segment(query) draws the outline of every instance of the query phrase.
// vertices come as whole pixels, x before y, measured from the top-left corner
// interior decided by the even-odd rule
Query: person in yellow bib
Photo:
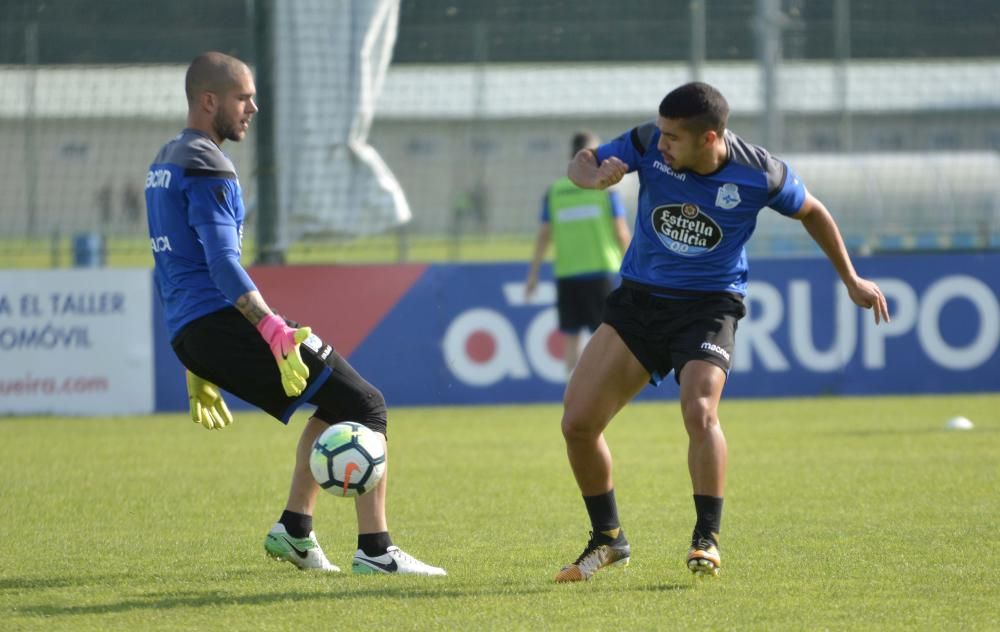
[[[540,226],[525,288],[526,298],[530,298],[537,287],[540,267],[550,243],[554,243],[555,254],[554,265],[557,293],[557,306],[560,331],[565,335],[565,359],[567,375],[572,372],[579,356],[581,332],[585,327],[592,334],[602,322],[604,300],[613,288],[613,282],[631,238],[621,197],[614,191],[580,189],[566,177],[562,177],[552,184],[543,199]],[[583,149],[595,149],[601,141],[594,133],[582,131],[575,134],[572,140],[572,157]]]

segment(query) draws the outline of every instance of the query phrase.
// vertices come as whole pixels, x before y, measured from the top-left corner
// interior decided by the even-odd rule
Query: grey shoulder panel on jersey
[[[770,198],[782,189],[787,173],[787,169],[784,163],[770,154],[767,150],[760,146],[749,143],[730,131],[726,129],[725,137],[731,161],[765,173],[767,178],[768,196]]]
[[[650,121],[636,127],[631,131],[630,136],[631,141],[640,154],[645,154],[651,143],[654,135],[658,131],[654,122]]]
[[[157,158],[157,162],[171,163],[184,168],[186,175],[196,175],[230,178],[235,179],[236,171],[232,162],[215,143],[202,135],[186,131],[164,147]]]

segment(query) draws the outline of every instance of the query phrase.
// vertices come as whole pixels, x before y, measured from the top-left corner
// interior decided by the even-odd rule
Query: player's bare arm
[[[250,291],[238,298],[235,303],[235,306],[248,321],[255,326],[262,320],[272,313],[259,291]]]
[[[530,298],[537,286],[540,267],[551,239],[551,226],[547,223],[543,223],[540,228],[537,237],[533,256],[525,286],[525,297]]]
[[[626,219],[622,217],[615,220],[615,233],[622,253],[626,252],[631,241],[631,232]]]
[[[813,240],[818,244],[831,262],[847,289],[851,300],[860,307],[873,310],[873,315],[876,323],[890,320],[886,300],[877,284],[857,275],[835,221],[822,202],[807,192],[805,201],[799,211],[791,217],[799,220]]]
[[[567,175],[571,181],[579,187],[589,189],[604,189],[618,183],[628,171],[628,166],[618,158],[613,156],[605,160],[598,165],[596,155],[591,149],[583,149],[576,154],[569,165]]]

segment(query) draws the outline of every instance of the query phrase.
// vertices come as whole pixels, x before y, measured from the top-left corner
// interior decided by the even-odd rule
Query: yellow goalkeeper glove
[[[186,378],[191,417],[194,422],[200,424],[207,429],[221,429],[233,422],[233,418],[218,388],[213,384],[201,378],[190,371],[186,371]]]
[[[279,368],[283,388],[287,397],[295,397],[301,394],[306,388],[309,375],[309,370],[302,360],[299,349],[300,344],[311,335],[311,329],[307,327],[293,328],[288,326],[283,318],[275,314],[270,314],[258,323],[257,328],[261,335],[268,344]]]

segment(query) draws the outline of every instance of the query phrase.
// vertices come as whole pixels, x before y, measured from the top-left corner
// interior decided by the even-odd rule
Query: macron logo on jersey
[[[681,181],[686,181],[686,173],[678,173],[673,170],[667,165],[663,163],[656,159],[653,163],[654,168],[658,169],[662,172],[672,176],[677,179]]]
[[[724,358],[727,362],[730,361],[730,354],[726,350],[719,346],[712,343],[706,341],[701,344],[700,348],[714,353]]]
[[[171,179],[171,174],[169,170],[165,169],[156,169],[154,170],[150,170],[147,174],[145,185],[145,189],[156,188],[169,188]]]

